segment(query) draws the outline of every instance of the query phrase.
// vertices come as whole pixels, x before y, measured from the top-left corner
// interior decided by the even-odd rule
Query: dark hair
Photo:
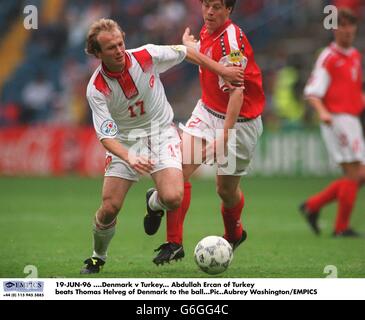
[[[233,11],[236,1],[237,0],[223,0],[224,3],[227,8],[232,8],[232,12]]]
[[[224,7],[229,8],[233,9],[231,11],[232,14],[236,1],[237,0],[221,0],[221,2],[226,6]],[[203,1],[205,1],[209,2],[213,0],[201,0],[200,0],[201,4]]]
[[[358,25],[358,18],[354,12],[351,9],[347,8],[340,8],[338,12],[338,21],[339,25],[341,25],[347,22],[348,23],[354,25]]]

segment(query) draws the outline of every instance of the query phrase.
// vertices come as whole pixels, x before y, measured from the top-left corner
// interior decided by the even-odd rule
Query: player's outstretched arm
[[[195,49],[187,46],[187,53],[186,60],[192,63],[196,64],[213,72],[220,76],[225,80],[229,82],[236,83],[243,83],[244,79],[244,69],[241,67],[226,67],[211,59],[205,55],[201,53]]]
[[[124,161],[125,161],[137,172],[142,175],[151,172],[153,168],[153,164],[150,160],[143,157],[137,156],[135,155],[122,145],[118,140],[114,139],[102,139],[101,142],[105,149],[117,156]]]

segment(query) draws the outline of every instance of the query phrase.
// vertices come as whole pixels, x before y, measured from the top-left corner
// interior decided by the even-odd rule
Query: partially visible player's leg
[[[152,177],[155,182],[156,188],[156,196],[158,196],[160,203],[169,211],[168,216],[173,212],[180,207],[182,202],[184,189],[183,184],[183,175],[181,170],[176,168],[167,168],[160,171],[153,173]],[[171,219],[168,218],[167,225],[168,241],[155,250],[159,252],[153,261],[157,265],[168,263],[174,260],[181,260],[185,255],[181,241],[178,240],[178,235],[176,235],[178,225],[173,225]],[[174,222],[179,221],[173,219]]]
[[[321,208],[334,201],[338,201],[338,212],[336,220],[334,234],[341,234],[349,228],[349,224],[350,218],[360,184],[365,180],[365,171],[360,163],[365,160],[365,145],[359,120],[355,117],[348,115],[334,115],[332,126],[321,125],[321,131],[327,149],[332,158],[340,165],[345,175],[332,183],[322,191],[309,198],[300,206],[300,210],[304,215],[312,229],[317,234],[321,233],[317,222]]]
[[[350,221],[353,210],[356,200],[361,180],[361,165],[358,161],[357,163],[347,163],[341,165],[345,174],[345,178],[343,180],[338,192],[338,208],[336,220],[334,230],[334,235],[355,235],[353,230],[350,227]]]
[[[106,253],[109,243],[115,232],[115,227],[117,220],[117,216],[121,208],[127,193],[133,183],[133,181],[128,180],[115,177],[105,177],[102,194],[102,205],[98,210],[95,217],[94,234],[94,251],[93,256],[98,257],[104,260],[106,259]]]
[[[156,164],[152,176],[155,182],[156,188],[152,188],[146,192],[146,197],[147,213],[144,218],[144,224],[145,232],[149,235],[153,235],[158,231],[164,211],[169,210],[174,210],[180,206],[183,195],[182,160],[180,147],[181,145],[181,139],[175,127],[171,125],[171,127],[162,131],[159,138],[158,148],[151,148],[156,152],[151,155]]]
[[[183,132],[182,137],[182,160],[183,164],[182,166],[184,181],[184,192],[181,207],[168,211],[167,220],[167,242],[182,244],[183,242],[183,227],[187,211],[189,210],[191,198],[191,184],[189,181],[192,174],[199,168],[203,161],[203,155],[206,144],[206,139],[198,139],[186,132]]]
[[[240,188],[240,176],[235,176],[217,175],[217,192],[222,201],[221,210],[222,215],[225,229],[224,238],[228,241],[233,244],[238,243],[242,238],[242,237],[246,238],[246,234],[243,228],[242,224],[241,217],[245,202],[243,193]]]
[[[181,206],[177,209],[168,211],[167,220],[167,242],[173,242],[182,244],[183,240],[183,227],[186,215],[190,206],[192,185],[189,180],[193,173],[199,168],[203,161],[203,151],[207,142],[202,139],[197,139],[193,136],[183,131],[182,140],[182,149],[183,163],[182,167],[184,180],[184,192]]]
[[[92,257],[86,260],[85,261],[85,266],[81,271],[82,274],[96,273],[100,271],[100,267],[104,266],[107,256],[107,250],[111,240],[115,233],[115,228],[118,214],[121,208],[127,193],[133,182],[133,181],[128,180],[116,177],[105,177],[104,180],[102,195],[102,202],[101,206],[97,211],[94,219],[93,232],[93,250]]]
[[[156,172],[151,175],[155,183],[160,203],[168,210],[173,210],[177,208],[181,205],[183,194],[183,175],[181,170],[176,168],[167,168]]]
[[[236,124],[234,134],[229,137],[227,147],[227,163],[218,164],[217,177],[216,182],[217,188],[217,192],[222,201],[221,211],[225,228],[225,232],[224,236],[232,245],[234,250],[247,238],[247,234],[242,225],[241,217],[245,202],[244,196],[240,186],[240,181],[241,177],[247,174],[251,161],[254,155],[255,149],[263,130],[261,118],[260,117],[250,121]]]
[[[174,210],[168,211],[167,220],[167,242],[183,243],[183,227],[186,215],[190,206],[192,185],[189,181],[192,175],[200,166],[204,161],[205,148],[208,140],[214,139],[214,131],[209,123],[209,114],[202,106],[199,100],[191,118],[187,122],[185,126],[181,125],[182,133],[182,141],[181,145],[182,155],[182,167],[184,179],[184,193],[182,203],[180,207]]]

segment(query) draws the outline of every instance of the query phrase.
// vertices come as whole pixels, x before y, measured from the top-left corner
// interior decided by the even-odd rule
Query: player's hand
[[[333,121],[331,113],[327,112],[328,111],[324,111],[319,114],[320,121],[324,123],[324,124],[331,125],[332,125],[332,119]]]
[[[182,37],[182,43],[186,46],[190,47],[195,48],[197,44],[197,41],[194,36],[189,32],[191,32],[189,27],[187,27]]]
[[[154,166],[154,164],[152,160],[141,156],[134,156],[136,155],[130,153],[128,156],[128,161],[127,161],[131,168],[135,170],[138,174],[143,175],[148,174],[153,170]]]
[[[222,76],[223,79],[228,83],[233,85],[233,87],[243,87],[244,81],[244,70],[242,67],[232,66],[223,67],[225,68],[224,74]]]

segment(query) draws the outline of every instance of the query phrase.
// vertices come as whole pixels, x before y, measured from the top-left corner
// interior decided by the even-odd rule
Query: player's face
[[[340,46],[344,48],[348,48],[351,47],[355,39],[356,34],[357,30],[357,25],[349,23],[350,22],[343,22],[339,25],[338,29],[334,31],[336,41]]]
[[[103,31],[98,35],[97,39],[100,45],[101,50],[98,54],[98,58],[100,58],[108,68],[111,71],[118,72],[123,70],[125,63],[125,45],[122,33],[118,29],[110,31]]]
[[[226,8],[222,0],[203,0],[202,5],[202,12],[205,25],[209,33],[211,34],[221,27],[229,18],[231,10],[231,8]]]

